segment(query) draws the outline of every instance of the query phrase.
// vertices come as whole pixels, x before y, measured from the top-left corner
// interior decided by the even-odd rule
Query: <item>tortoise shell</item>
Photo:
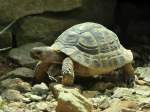
[[[65,31],[59,36],[51,47],[52,49],[60,51],[64,53],[74,60],[76,62],[86,67],[95,68],[107,68],[113,67],[114,69],[117,68],[121,67],[126,64],[131,62],[133,60],[133,56],[130,50],[125,49],[120,43],[118,38],[116,34],[108,29],[102,25],[96,23],[86,22],[87,23],[78,24],[73,26]]]

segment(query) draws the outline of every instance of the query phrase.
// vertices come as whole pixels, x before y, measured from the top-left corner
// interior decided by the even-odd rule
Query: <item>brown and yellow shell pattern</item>
[[[91,68],[113,68],[115,69],[123,66],[128,63],[131,63],[132,59],[133,61],[133,56],[131,51],[124,48],[120,43],[118,38],[116,34],[108,29],[102,25],[95,23],[87,22],[81,24],[75,25],[72,27],[68,29],[60,35],[52,46],[51,45],[52,49],[61,51],[62,52],[69,56],[71,59],[80,64],[86,67]]]

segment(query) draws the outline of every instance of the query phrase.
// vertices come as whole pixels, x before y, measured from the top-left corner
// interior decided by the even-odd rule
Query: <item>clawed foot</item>
[[[48,78],[52,81],[58,82],[57,79],[50,74],[48,74]]]
[[[64,75],[62,79],[62,84],[66,86],[70,86],[73,85],[74,81],[74,77],[73,77],[69,75]]]
[[[131,75],[124,74],[120,74],[119,77],[119,81],[121,84],[125,84],[128,88],[131,88],[135,86],[135,76]]]
[[[128,88],[131,88],[135,86],[135,78],[133,77],[131,77],[127,79],[126,82]]]
[[[125,83],[129,89],[130,88],[131,88],[135,86],[135,77],[134,76],[130,76],[125,79]]]

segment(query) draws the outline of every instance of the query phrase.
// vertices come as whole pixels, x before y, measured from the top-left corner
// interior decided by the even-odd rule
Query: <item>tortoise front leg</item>
[[[46,73],[50,65],[48,65],[40,61],[39,61],[35,68],[35,74],[34,79],[35,77],[35,82],[39,83],[40,82],[45,81],[46,78],[47,80],[47,74]]]
[[[135,78],[134,69],[131,63],[128,64],[126,64],[123,68],[124,73],[123,71],[124,74],[124,80],[128,87],[133,87],[135,83]]]
[[[72,60],[68,57],[64,59],[62,65],[62,76],[63,74],[62,84],[68,86],[73,84],[74,82],[74,68]]]

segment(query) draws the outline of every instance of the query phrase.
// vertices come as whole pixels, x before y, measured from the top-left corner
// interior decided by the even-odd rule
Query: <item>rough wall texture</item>
[[[13,35],[9,35],[6,36],[3,34],[0,35],[0,40],[4,40],[4,43],[10,43],[11,36],[17,41],[18,46],[27,43],[35,42],[40,41],[38,42],[43,42],[49,45],[65,30],[75,24],[77,24],[83,22],[91,21],[92,22],[97,22],[106,26],[110,26],[113,25],[114,21],[114,12],[116,4],[116,0],[35,0],[23,0],[25,1],[19,0],[0,0],[0,26],[4,27],[8,25],[11,21],[16,20],[17,20],[15,24],[9,29],[10,31]],[[6,47],[9,45],[7,44],[0,44],[0,48]],[[9,38],[7,39],[2,39],[4,38]]]
[[[67,11],[77,8],[81,6],[81,0],[0,0],[0,19],[1,21],[5,21],[5,22],[20,18],[21,17],[34,14],[41,13],[48,11],[53,12]]]
[[[29,17],[23,20],[20,25],[16,30],[16,36],[17,44],[20,45],[24,44],[25,43],[38,41],[43,42],[47,44],[52,44],[53,42],[57,37],[62,32],[66,29],[77,23],[78,23],[78,21],[73,19],[56,18],[49,17],[33,16],[34,17]]]

